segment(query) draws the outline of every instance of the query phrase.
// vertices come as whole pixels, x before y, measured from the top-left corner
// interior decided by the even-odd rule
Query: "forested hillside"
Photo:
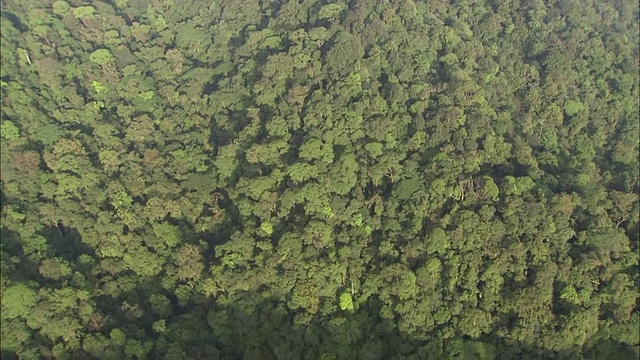
[[[639,260],[639,13],[637,0],[383,0],[2,0],[1,11],[1,291],[1,359],[637,359],[640,354]]]

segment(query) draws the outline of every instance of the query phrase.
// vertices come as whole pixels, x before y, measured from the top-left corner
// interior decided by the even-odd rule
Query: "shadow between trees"
[[[445,329],[436,328],[429,334],[405,333],[397,327],[398,319],[384,319],[384,304],[374,298],[352,311],[336,311],[330,301],[320,301],[315,315],[303,310],[292,310],[286,299],[276,299],[263,287],[231,295],[220,293],[215,300],[194,291],[185,299],[180,300],[175,294],[159,288],[159,278],[147,279],[115,297],[103,295],[97,297],[96,310],[110,318],[100,330],[86,331],[87,335],[100,333],[108,340],[110,331],[116,327],[140,341],[153,341],[154,345],[144,359],[325,359],[461,359],[465,360],[504,359],[638,359],[634,349],[610,340],[603,340],[590,347],[565,349],[561,351],[554,351],[521,343],[511,343],[492,335],[484,335],[477,339],[456,335],[443,340]],[[171,301],[171,314],[164,317],[166,328],[161,332],[151,326],[159,317],[152,311],[147,294],[163,294]],[[23,260],[11,277],[16,283],[34,277],[39,278],[37,264]],[[67,359],[122,359],[114,353],[97,355],[81,351],[66,351]],[[16,234],[2,230],[2,248],[10,251],[19,248]],[[141,304],[142,315],[128,318],[129,311],[123,310],[124,303]],[[67,249],[66,253],[57,247],[54,252],[73,262],[78,249]],[[13,352],[2,349],[1,359],[19,359]],[[67,242],[78,235],[72,231],[60,241]],[[56,238],[55,230],[48,229],[50,238]]]
[[[509,343],[491,336],[484,336],[479,339],[455,336],[447,340],[442,340],[438,333],[431,339],[427,335],[407,334],[397,328],[394,320],[380,318],[382,304],[371,301],[353,312],[343,312],[343,316],[334,316],[311,315],[305,312],[291,312],[285,303],[274,299],[264,298],[258,292],[250,291],[226,305],[203,305],[175,318],[173,325],[175,333],[184,333],[185,337],[176,337],[174,341],[183,344],[182,348],[191,359],[359,359],[365,360],[382,359],[579,359],[587,358],[594,359],[636,359],[637,355],[629,348],[611,341],[604,341],[589,349],[568,349],[561,351],[552,351],[519,343]],[[161,357],[165,355],[156,352],[155,356]],[[195,336],[189,339],[188,332]],[[183,326],[184,332],[177,330]]]

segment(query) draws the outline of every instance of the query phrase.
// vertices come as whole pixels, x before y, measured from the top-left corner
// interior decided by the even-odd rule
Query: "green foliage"
[[[325,20],[336,20],[340,15],[346,8],[345,4],[337,2],[339,3],[334,3],[328,4],[319,9],[318,18]]]
[[[71,10],[71,6],[65,1],[56,1],[52,3],[53,11],[56,15],[64,16]],[[75,16],[75,12],[74,10],[74,14]]]
[[[38,270],[41,275],[47,278],[55,280],[59,280],[70,275],[72,271],[69,265],[66,261],[56,258],[52,259],[45,259],[41,264]]]
[[[75,18],[78,19],[90,19],[94,17],[96,9],[94,7],[90,6],[81,6],[73,8],[72,12]],[[64,5],[59,5],[57,6],[56,7],[54,3],[54,7],[60,10],[64,11]]]
[[[126,252],[122,259],[125,265],[141,277],[149,277],[158,275],[162,270],[162,259],[157,255],[149,251],[146,247],[140,246]]]
[[[289,167],[288,174],[291,179],[294,183],[300,183],[305,181],[311,178],[314,178],[318,176],[318,172],[316,167],[312,165],[304,163],[299,163],[293,165]]]
[[[562,291],[559,298],[567,301],[572,304],[577,305],[581,302],[580,301],[577,293],[574,287],[570,285],[565,287]]]
[[[273,226],[271,223],[267,222],[263,222],[262,224],[261,222],[260,229],[269,236],[273,234]]]
[[[160,223],[153,223],[152,226],[154,235],[170,248],[174,247],[182,242],[180,231],[178,227],[165,222]]]
[[[318,159],[326,163],[332,163],[334,158],[333,150],[329,144],[325,143],[318,139],[311,139],[306,142],[300,147],[299,154],[300,158],[310,160]]]
[[[126,340],[126,336],[124,332],[118,328],[116,328],[110,331],[109,337],[113,344],[117,346],[122,346],[125,344]]]
[[[25,284],[15,284],[4,289],[2,295],[2,319],[14,319],[18,317],[26,318],[31,311],[33,306],[35,306],[37,299],[36,292]]]
[[[420,188],[420,183],[419,179],[415,178],[410,178],[412,179],[408,179],[401,181],[398,185],[398,198],[401,200],[406,200],[410,199],[413,194]]]
[[[100,65],[105,65],[115,61],[115,59],[111,52],[107,49],[98,49],[91,53],[89,57],[89,60]]]
[[[498,201],[499,195],[499,189],[491,177],[487,176],[483,176],[482,179],[484,183],[484,185],[483,192],[485,196],[493,201]]]
[[[375,142],[373,143],[369,143],[365,145],[365,149],[367,150],[371,157],[376,158],[383,154],[384,150],[383,149],[383,145],[379,143]]]
[[[94,80],[92,83],[92,85],[96,93],[100,94],[103,93],[107,93],[109,89],[99,82]]]
[[[152,330],[153,328],[154,332],[161,333],[165,333],[167,329],[166,328],[166,324],[164,319],[156,321],[152,324]]]
[[[584,109],[585,108],[583,104],[579,102],[571,100],[569,100],[565,102],[564,107],[564,111],[570,116],[574,116]]]
[[[138,96],[142,98],[144,100],[148,100],[146,101],[153,99],[155,92],[151,90],[147,91],[145,91],[139,94]]]
[[[217,157],[216,158],[215,165],[222,179],[229,178],[237,167],[238,165],[238,147],[233,144],[231,145],[223,146],[219,148]]]
[[[154,27],[157,32],[160,32],[168,28],[168,25],[166,20],[164,16],[160,14],[160,15],[155,16],[151,16],[150,19],[151,20]]]
[[[347,292],[343,292],[340,296],[339,301],[339,306],[341,310],[346,311],[352,311],[354,310],[354,306],[353,299],[351,294]]]
[[[1,286],[0,346],[3,358],[207,359],[264,358],[295,359],[439,359],[638,358],[638,230],[640,225],[638,143],[640,129],[637,3],[626,1],[469,2],[371,1],[31,1],[3,0],[1,30],[0,102]]]
[[[437,227],[433,229],[427,238],[427,251],[429,254],[440,253],[444,253],[450,246],[451,242],[450,242],[446,233],[441,227]]]
[[[0,133],[4,139],[11,141],[11,140],[15,140],[20,138],[20,132],[19,128],[11,121],[7,120],[0,125]]]

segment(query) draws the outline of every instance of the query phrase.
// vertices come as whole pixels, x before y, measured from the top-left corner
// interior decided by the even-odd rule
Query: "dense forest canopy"
[[[427,1],[327,0],[3,0],[1,11],[1,187],[2,215],[1,280],[2,298],[1,348],[3,359],[635,359],[640,355],[639,272],[639,90],[638,3],[634,0],[431,0]]]

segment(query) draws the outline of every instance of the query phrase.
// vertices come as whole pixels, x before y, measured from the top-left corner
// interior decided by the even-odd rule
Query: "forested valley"
[[[3,0],[1,4],[1,359],[484,359],[636,359],[640,356],[639,257],[639,13],[637,0],[102,0]]]

